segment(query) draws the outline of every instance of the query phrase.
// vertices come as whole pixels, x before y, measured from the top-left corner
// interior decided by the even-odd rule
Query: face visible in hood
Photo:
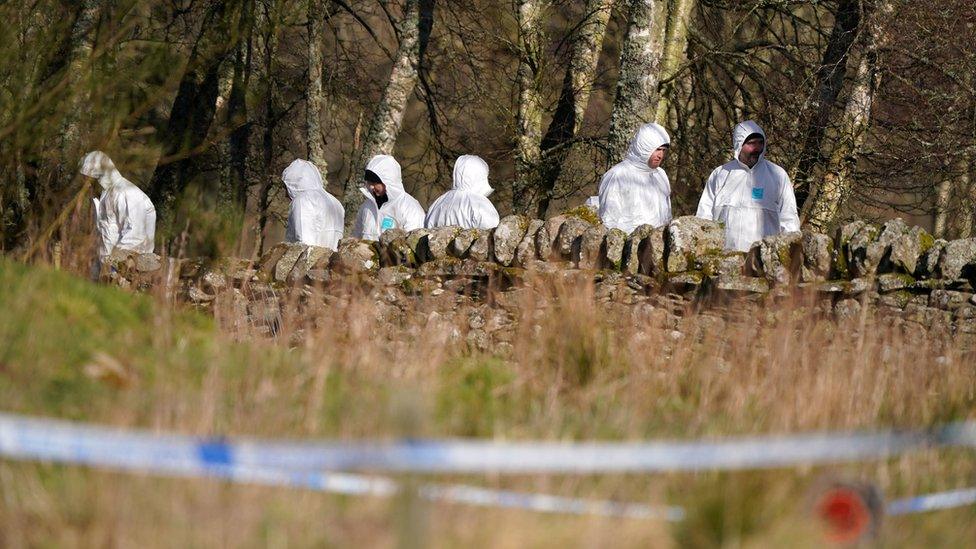
[[[282,172],[282,179],[288,192],[290,198],[294,199],[299,192],[321,189],[325,190],[323,182],[320,172],[315,165],[308,161],[300,159],[296,159]]]
[[[757,163],[765,156],[765,145],[766,135],[762,128],[754,121],[749,120],[739,123],[733,130],[733,157],[744,164],[748,165],[740,159],[740,154],[748,137],[757,134],[763,138],[763,148],[755,158]]]
[[[652,155],[659,147],[670,144],[670,138],[667,132],[661,125],[654,123],[649,123],[641,126],[630,143],[626,155],[626,159],[631,162],[647,169],[651,169],[648,163]]]
[[[456,160],[453,171],[453,189],[458,190],[472,192],[487,197],[493,192],[488,180],[489,168],[486,162],[478,156],[474,155],[463,155]]]
[[[93,151],[88,153],[84,156],[79,164],[79,173],[87,177],[93,178],[98,180],[103,189],[109,189],[121,176],[118,172],[113,162],[108,155],[101,151]]]
[[[401,168],[398,162],[391,155],[376,155],[368,162],[365,169],[372,172],[378,176],[385,187],[386,193],[390,201],[394,201],[405,193],[405,191],[402,183]],[[375,200],[371,193],[367,189],[365,193]]]

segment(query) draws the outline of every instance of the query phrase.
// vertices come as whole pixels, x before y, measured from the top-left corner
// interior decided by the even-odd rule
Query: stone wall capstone
[[[634,304],[664,295],[679,303],[715,304],[727,297],[765,301],[804,291],[818,297],[825,311],[842,320],[868,306],[924,326],[943,325],[960,332],[976,334],[976,239],[938,241],[925,231],[897,219],[878,225],[856,220],[838,227],[833,236],[810,231],[770,236],[754,244],[748,253],[723,251],[724,231],[720,224],[690,216],[676,218],[666,227],[640,226],[629,235],[572,215],[562,215],[543,221],[514,215],[503,218],[497,228],[487,231],[452,228],[385,231],[378,243],[344,238],[336,251],[284,242],[271,248],[256,263],[230,258],[209,264],[200,260],[164,261],[152,254],[116,253],[103,263],[102,279],[127,287],[143,289],[162,284],[173,286],[181,299],[208,308],[222,291],[257,296],[262,305],[252,307],[266,317],[268,297],[294,288],[325,287],[339,283],[369,284],[389,288],[406,296],[455,291],[483,298],[491,292],[515,292],[526,277],[555,276],[565,280],[592,280],[597,300]]]

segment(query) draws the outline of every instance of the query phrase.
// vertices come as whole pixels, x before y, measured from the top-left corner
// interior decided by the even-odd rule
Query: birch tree
[[[976,227],[976,178],[973,177],[973,171],[974,167],[971,155],[966,155],[964,167],[965,170],[961,177],[959,182],[963,192],[962,206],[959,218],[959,226],[957,236],[961,239],[971,238]]]
[[[938,238],[969,238],[972,233],[973,224],[976,220],[976,211],[974,207],[976,203],[976,186],[973,186],[971,172],[973,167],[971,155],[963,152],[953,166],[944,169],[947,175],[939,181],[935,188],[936,194],[936,200],[933,221],[933,235]]]
[[[342,201],[345,209],[347,229],[352,224],[363,198],[358,188],[362,170],[369,158],[377,154],[391,154],[399,134],[408,102],[414,91],[418,81],[418,66],[421,47],[421,26],[422,8],[427,18],[433,10],[433,0],[406,0],[403,15],[397,26],[399,42],[390,77],[371,117],[359,151],[351,168],[346,182]]]
[[[848,57],[861,23],[861,0],[841,0],[834,14],[834,23],[820,64],[816,74],[817,82],[809,106],[812,112],[807,122],[803,136],[803,144],[797,164],[792,173],[798,207],[803,208],[809,194],[810,177],[815,167],[822,164],[824,159],[821,152],[825,135],[830,124],[833,112],[847,76]]]
[[[611,114],[608,141],[608,164],[619,160],[625,152],[628,142],[638,127],[653,118],[659,80],[659,67],[662,55],[660,44],[655,38],[654,12],[656,0],[628,0],[625,4],[627,8],[627,21],[626,32],[621,52],[616,92]]]
[[[520,197],[522,209],[533,213],[536,217],[545,218],[564,163],[583,123],[596,75],[601,48],[613,5],[612,0],[587,0],[582,20],[577,27],[572,42],[569,64],[566,70],[555,112],[537,150],[531,144],[531,152],[536,155],[537,161],[533,166],[528,160],[532,156],[527,154],[522,163],[522,179],[529,188]],[[541,126],[541,115],[537,122]]]
[[[861,34],[862,51],[853,82],[852,88],[842,115],[837,143],[832,153],[817,194],[810,205],[808,223],[817,230],[825,231],[836,218],[841,206],[852,193],[852,179],[870,123],[874,97],[880,83],[881,73],[879,69],[879,49],[883,36],[882,19],[890,10],[889,0],[880,0],[876,2],[865,3],[870,19]]]
[[[515,180],[513,184],[513,208],[518,213],[528,213],[532,207],[532,192],[537,186],[535,169],[541,157],[542,124],[544,111],[543,96],[542,66],[544,59],[546,41],[544,27],[549,2],[542,0],[519,0],[517,5],[518,35],[518,55],[517,84],[518,90],[516,147],[515,156]]]
[[[316,166],[322,174],[323,180],[327,179],[328,167],[325,155],[325,145],[322,132],[321,122],[325,100],[323,89],[323,62],[322,47],[324,19],[328,16],[332,7],[332,1],[324,2],[320,0],[307,0],[307,18],[308,42],[307,65],[308,80],[306,94],[305,137],[308,155],[308,160]]]
[[[683,59],[688,40],[689,20],[696,4],[696,0],[669,0],[667,22],[662,48],[662,59],[660,65],[661,82],[670,81],[676,77],[676,73]],[[670,106],[668,93],[661,93],[658,98],[655,119],[659,124],[666,125]]]

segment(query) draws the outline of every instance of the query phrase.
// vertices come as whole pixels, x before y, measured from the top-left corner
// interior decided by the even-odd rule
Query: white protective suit
[[[733,131],[733,160],[715,169],[708,179],[697,210],[697,217],[718,221],[725,224],[727,250],[748,251],[752,244],[766,236],[787,232],[800,231],[800,225],[794,193],[790,179],[784,169],[766,159],[764,150],[755,166],[751,169],[738,159],[743,144],[749,135],[760,134],[765,140],[765,132],[752,120],[739,123]]]
[[[101,238],[98,254],[100,259],[107,257],[117,248],[143,253],[152,253],[154,249],[156,211],[149,197],[140,189],[121,175],[110,158],[102,151],[94,151],[85,155],[80,163],[80,173],[85,176],[97,179],[103,191],[99,199],[93,199],[95,211],[96,228]]]
[[[435,200],[428,210],[425,222],[427,228],[450,226],[456,226],[466,229],[491,229],[499,224],[499,213],[487,197],[493,192],[488,180],[489,167],[483,159],[474,155],[463,155],[456,160],[453,171],[453,188]]]
[[[668,176],[663,168],[650,168],[648,162],[652,153],[661,146],[670,143],[670,138],[663,127],[653,122],[640,127],[630,143],[624,160],[614,166],[604,174],[599,189],[599,217],[608,228],[618,228],[629,234],[637,227],[643,224],[659,227],[669,223],[672,217],[670,198],[671,190]]]
[[[408,231],[424,227],[425,212],[418,201],[405,192],[402,182],[401,167],[393,157],[388,155],[377,155],[370,159],[365,169],[377,175],[385,186],[388,200],[379,208],[375,198],[364,186],[360,190],[367,197],[358,212],[353,234],[356,238],[377,241],[381,233],[392,228],[398,228]]]
[[[320,172],[314,164],[305,160],[296,159],[283,171],[282,178],[291,201],[285,240],[289,242],[295,242],[337,250],[339,240],[342,238],[344,225],[344,209],[339,200],[326,192]]]

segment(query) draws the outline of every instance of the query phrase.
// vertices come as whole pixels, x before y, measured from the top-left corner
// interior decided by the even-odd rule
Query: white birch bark
[[[880,19],[890,11],[890,0],[880,0],[874,7],[861,36],[862,51],[850,93],[843,112],[837,144],[831,155],[817,194],[810,206],[808,223],[817,230],[825,231],[836,218],[841,207],[853,191],[852,176],[869,127],[874,96],[880,82],[878,55],[879,47],[884,37]]]
[[[323,75],[322,36],[322,31],[324,20],[323,2],[319,0],[308,0],[308,55],[307,59],[308,67],[308,78],[306,94],[306,108],[305,133],[308,155],[308,160],[318,168],[324,181],[328,173],[328,167],[325,155],[325,146],[322,134],[321,121],[325,100],[322,82]]]
[[[396,53],[390,77],[371,118],[358,155],[346,182],[343,199],[347,227],[353,222],[363,198],[357,188],[362,176],[362,170],[368,159],[377,154],[392,154],[401,127],[408,101],[413,93],[418,81],[418,68],[420,49],[420,2],[416,0],[407,0],[404,7],[404,15],[399,24],[400,43]]]
[[[545,35],[543,27],[548,2],[544,0],[519,0],[517,14],[519,29],[519,65],[517,71],[518,99],[516,148],[515,155],[515,179],[513,187],[513,205],[516,212],[527,213],[534,202],[532,195],[537,185],[536,178],[536,169],[541,157],[543,98],[541,91],[541,72],[545,42]]]
[[[688,38],[688,26],[692,11],[695,5],[695,0],[670,0],[669,5],[667,23],[665,34],[662,46],[663,51],[660,69],[661,80],[666,80],[673,77],[685,56]],[[658,123],[667,126],[667,119],[670,103],[667,94],[660,94],[658,98],[655,119]]]
[[[662,55],[660,42],[654,39],[655,30],[654,17],[655,0],[627,0],[628,11],[627,28],[621,53],[619,75],[616,87],[616,93],[611,114],[608,142],[610,163],[615,162],[621,158],[631,137],[640,125],[651,120],[654,114],[654,102],[659,81],[659,67]]]

